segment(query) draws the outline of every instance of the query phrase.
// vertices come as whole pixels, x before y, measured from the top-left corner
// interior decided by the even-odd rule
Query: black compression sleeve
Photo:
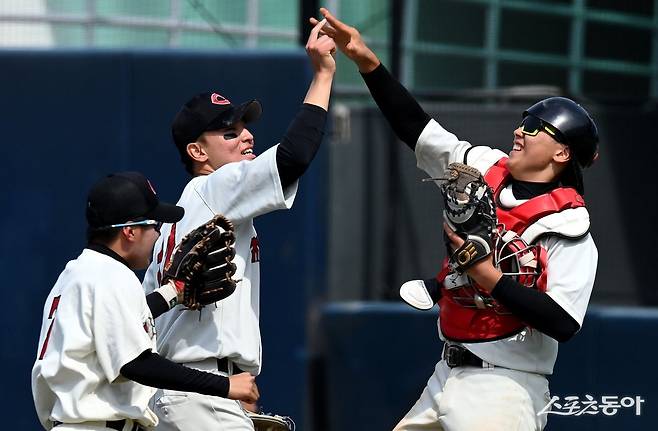
[[[147,350],[135,359],[122,367],[120,371],[123,376],[144,385],[157,388],[199,393],[227,398],[229,390],[229,381],[227,377],[192,369],[168,360],[155,353]]]
[[[413,150],[420,135],[431,118],[421,107],[405,87],[394,78],[381,63],[376,69],[369,73],[361,74],[373,98],[397,136]]]
[[[324,135],[325,125],[327,117],[327,111],[318,106],[310,104],[303,104],[300,110],[290,125],[277,149],[276,159],[279,175],[283,188],[292,184],[304,173],[316,154]]]
[[[149,308],[154,319],[158,317],[162,314],[166,312],[170,309],[169,306],[163,297],[158,292],[154,292],[146,296],[147,304]]]
[[[504,275],[498,282],[491,293],[492,296],[528,325],[536,329],[560,342],[568,341],[580,328],[579,324],[559,305],[547,294],[530,288],[523,287],[510,277]]]

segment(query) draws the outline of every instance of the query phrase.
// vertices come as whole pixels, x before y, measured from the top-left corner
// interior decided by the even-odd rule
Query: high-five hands
[[[322,27],[326,24],[326,20],[314,23],[314,27],[311,31],[305,48],[308,56],[311,60],[314,69],[316,73],[330,73],[332,76],[336,69],[334,54],[336,50],[336,45],[333,39],[325,34],[320,34]]]
[[[333,39],[340,50],[358,66],[360,72],[365,73],[371,72],[381,63],[372,50],[365,43],[357,29],[342,22],[333,15],[325,8],[320,8],[320,13],[325,17],[321,22],[312,17],[309,20],[312,25],[321,27],[320,35],[329,35]]]

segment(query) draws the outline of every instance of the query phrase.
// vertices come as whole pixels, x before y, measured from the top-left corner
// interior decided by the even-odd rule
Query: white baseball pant
[[[218,397],[193,393],[159,389],[152,399],[152,409],[158,417],[159,423],[155,430],[159,431],[254,431],[254,425],[243,409],[239,401]],[[224,372],[217,371],[215,359],[205,361],[184,364],[189,367],[226,376]]]
[[[547,379],[543,375],[496,367],[492,368],[462,367],[450,369],[443,359],[437,365],[419,399],[407,414],[395,427],[393,431],[418,431],[422,430],[461,431],[540,431],[546,426],[547,414],[537,415],[550,402],[550,397]]]

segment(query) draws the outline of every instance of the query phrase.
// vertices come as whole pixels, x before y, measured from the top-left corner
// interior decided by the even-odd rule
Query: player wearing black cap
[[[217,92],[207,92],[195,96],[182,106],[172,122],[172,136],[187,171],[193,175],[183,191],[177,204],[185,208],[185,216],[179,223],[163,225],[163,237],[156,243],[153,262],[148,270],[143,283],[147,293],[159,286],[163,266],[175,245],[192,229],[220,213],[232,221],[235,227],[235,278],[240,280],[233,295],[198,313],[178,307],[157,320],[159,351],[174,361],[198,369],[229,376],[245,372],[256,377],[261,371],[262,351],[259,321],[260,303],[260,275],[261,245],[253,223],[254,218],[276,210],[291,208],[296,195],[299,180],[317,153],[323,137],[332,83],[335,71],[334,42],[326,36],[319,36],[320,26],[315,27],[308,38],[307,51],[314,74],[303,103],[280,142],[257,156],[254,151],[254,137],[248,127],[261,115],[261,107],[257,100],[235,105]],[[253,430],[254,425],[239,403],[177,391],[162,390],[154,397],[154,410],[160,419],[159,430],[191,431],[216,429]]]
[[[162,287],[145,298],[140,282],[133,271],[146,268],[162,223],[178,222],[183,216],[184,208],[159,201],[152,184],[141,174],[134,172],[121,172],[102,178],[89,191],[86,208],[88,244],[79,257],[67,264],[47,298],[44,308],[38,349],[32,372],[32,392],[39,420],[45,429],[68,430],[144,430],[157,424],[157,417],[147,405],[157,386],[252,401],[258,397],[253,376],[232,376],[230,383],[228,378],[187,368],[160,357],[155,351],[154,317],[169,309],[166,296],[174,287]]]
[[[542,430],[546,423],[545,408],[550,400],[546,376],[553,372],[559,343],[568,340],[580,329],[593,287],[598,255],[589,230],[589,217],[582,195],[584,191],[581,169],[590,165],[597,157],[598,132],[590,116],[580,105],[566,98],[546,98],[523,112],[521,124],[514,130],[512,148],[508,155],[499,150],[469,144],[446,130],[427,114],[401,84],[391,76],[357,31],[321,8],[328,24],[322,29],[357,66],[375,101],[399,138],[415,152],[418,166],[434,178],[443,178],[450,163],[462,163],[477,169],[494,192],[499,230],[509,233],[508,239],[532,245],[514,258],[531,273],[532,285],[522,284],[528,274],[504,274],[501,270],[504,265],[494,265],[491,256],[476,263],[461,274],[445,263],[437,278],[407,282],[400,288],[403,299],[416,308],[428,309],[439,301],[439,336],[445,341],[443,356],[417,402],[398,424],[395,430]],[[450,247],[457,250],[465,241],[444,224]]]

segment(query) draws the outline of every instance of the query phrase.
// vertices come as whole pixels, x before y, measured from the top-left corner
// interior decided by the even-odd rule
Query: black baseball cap
[[[247,123],[257,120],[261,116],[262,110],[260,102],[253,100],[234,106],[228,99],[218,93],[212,92],[197,94],[186,103],[182,107],[175,117],[172,124],[172,135],[175,143],[179,150],[184,153],[189,143],[195,142],[205,132],[229,127],[240,121]]]
[[[89,191],[87,200],[86,215],[89,226],[94,229],[110,227],[110,225],[124,223],[131,221],[150,220],[167,223],[174,223],[182,219],[185,211],[182,207],[160,201],[150,181],[139,172],[120,172],[108,175],[95,183]]]

